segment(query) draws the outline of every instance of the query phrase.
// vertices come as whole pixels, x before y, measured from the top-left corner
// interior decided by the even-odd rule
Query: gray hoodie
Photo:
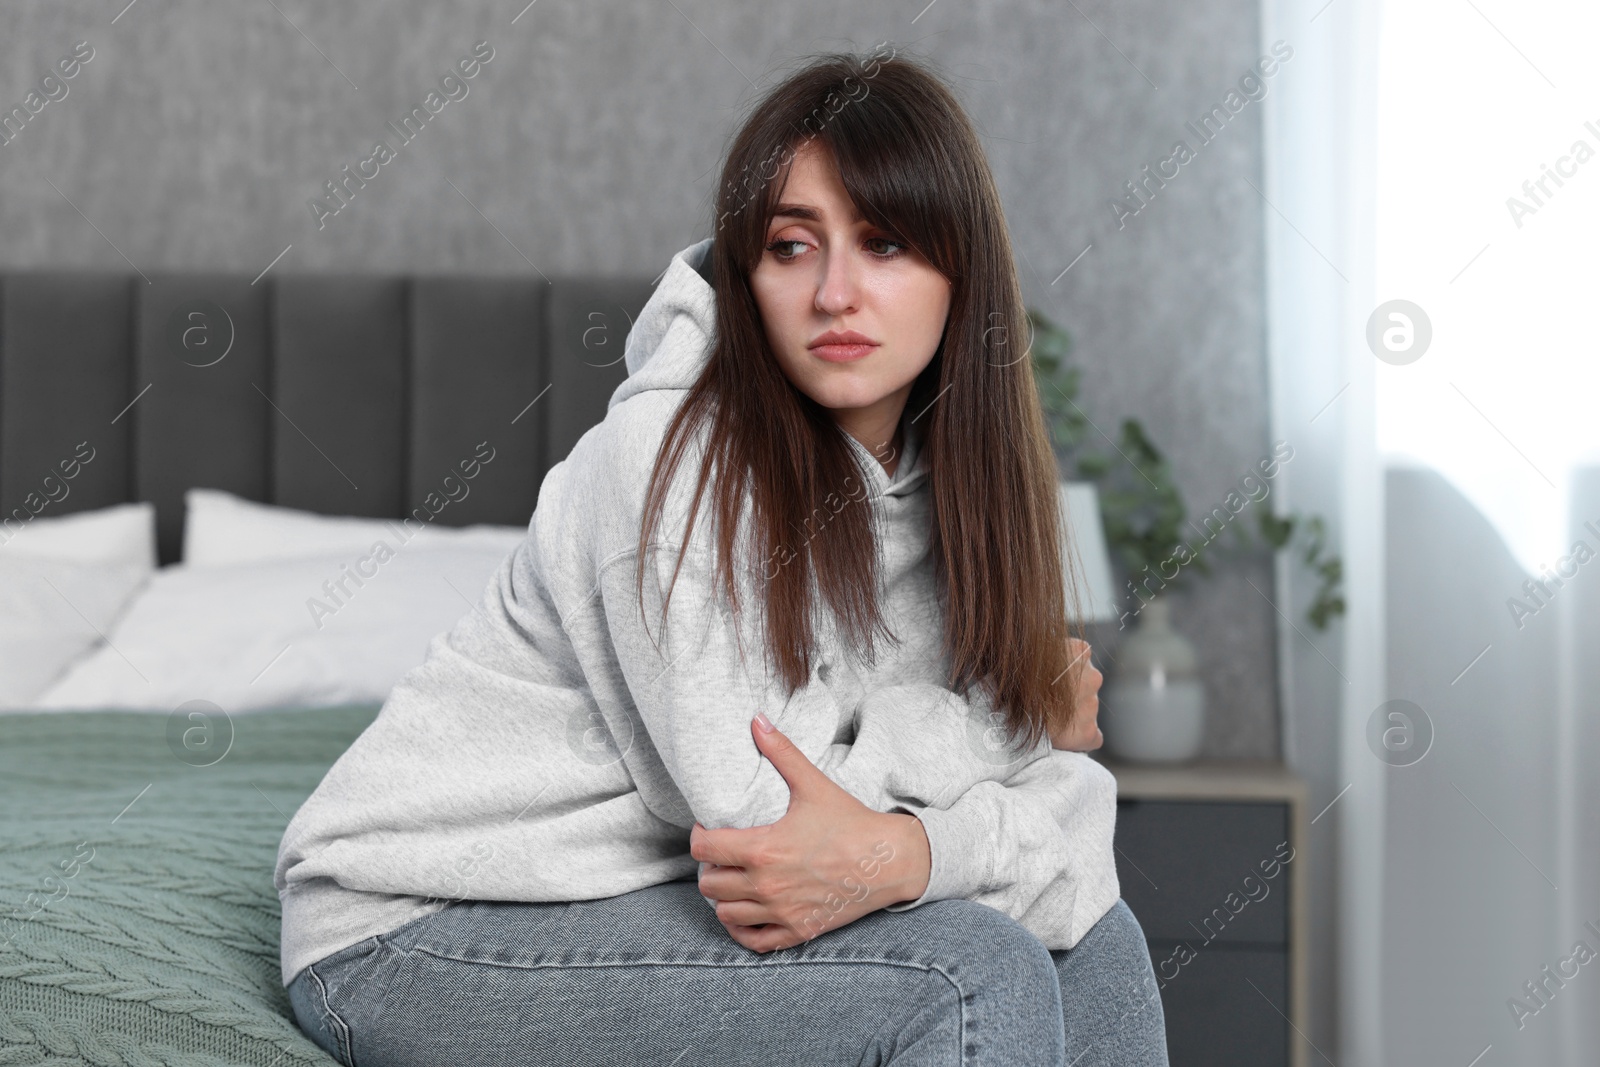
[[[929,549],[929,495],[918,424],[903,418],[905,448],[893,476],[852,437],[862,474],[829,496],[805,538],[828,536],[827,518],[848,506],[870,505],[879,535],[880,608],[898,642],[878,640],[873,665],[844,647],[828,610],[818,611],[813,676],[791,696],[765,661],[759,585],[788,555],[739,569],[740,612],[733,614],[715,583],[712,525],[704,501],[687,546],[681,542],[705,439],[695,438],[671,486],[646,568],[643,621],[634,579],[647,481],[670,419],[708,359],[715,296],[704,274],[711,238],[677,253],[626,339],[627,378],[610,399],[607,413],[545,477],[526,538],[498,569],[472,611],[431,642],[424,661],[399,680],[375,719],[338,759],[286,828],[273,877],[282,905],[281,980],[340,948],[446,908],[454,900],[570,901],[603,898],[699,874],[688,849],[690,829],[766,825],[786,814],[789,786],[753,744],[749,721],[760,709],[828,776],[873,810],[918,815],[929,838],[932,862],[927,891],[892,912],[950,897],[976,900],[1014,917],[1052,949],[1072,947],[1120,896],[1112,849],[1116,786],[1109,772],[1083,754],[1054,751],[1046,738],[1028,752],[1005,743],[999,716],[976,685],[965,699],[950,690]],[[660,605],[682,548],[682,563],[663,626]]]

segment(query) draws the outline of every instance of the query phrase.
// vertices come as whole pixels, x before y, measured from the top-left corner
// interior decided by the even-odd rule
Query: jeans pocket
[[[315,975],[324,983],[329,1013],[336,1021],[332,1026],[342,1037],[344,1067],[359,1067],[359,1063],[389,1007],[391,993],[404,993],[410,952],[390,942],[385,935],[369,939],[370,945],[362,952],[330,962],[325,959],[315,965]]]
[[[352,1032],[360,1006],[370,994],[387,985],[387,980],[372,981],[388,969],[382,965],[399,954],[374,935],[338,950],[307,966],[292,983],[289,992],[300,1027],[321,1047],[345,1067],[356,1067]]]
[[[349,1028],[330,1002],[327,985],[316,970],[318,963],[306,966],[289,986],[287,991],[298,1026],[315,1044],[344,1067],[351,1067]]]

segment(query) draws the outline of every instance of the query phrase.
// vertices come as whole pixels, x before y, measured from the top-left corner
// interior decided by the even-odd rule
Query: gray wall
[[[0,268],[217,269],[257,274],[285,252],[274,269],[657,275],[672,253],[710,231],[710,200],[722,150],[742,109],[799,53],[891,42],[936,60],[984,133],[1022,266],[1028,300],[1074,333],[1087,413],[1109,434],[1125,415],[1137,416],[1171,457],[1192,513],[1209,513],[1269,450],[1263,334],[1263,268],[1259,104],[1247,103],[1205,146],[1183,125],[1218,104],[1259,55],[1254,0],[1033,2],[876,5],[813,2],[535,3],[398,2],[267,2],[7,3],[0,11],[0,103],[8,110],[81,39],[95,56],[0,154]],[[1271,561],[1258,554],[1234,561],[1179,596],[1175,621],[1201,649],[1212,710],[1206,754],[1246,758],[1278,755],[1273,608],[1251,585],[1272,596]],[[406,111],[481,39],[495,50],[463,99],[452,101],[320,230],[307,204],[345,163],[353,167]],[[1138,213],[1118,221],[1108,201],[1183,138],[1197,153]],[[1113,623],[1096,640],[1110,656],[1119,636]]]

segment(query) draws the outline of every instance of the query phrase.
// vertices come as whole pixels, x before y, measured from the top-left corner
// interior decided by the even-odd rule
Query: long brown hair
[[[747,277],[761,260],[771,214],[798,147],[814,139],[830,152],[848,194],[864,217],[920,253],[952,284],[949,314],[939,348],[912,388],[905,417],[919,420],[931,488],[930,551],[943,618],[949,687],[963,696],[982,682],[1011,739],[1036,744],[1052,724],[1068,724],[1076,698],[1067,637],[1080,635],[1076,579],[1064,579],[1057,470],[1035,385],[1028,325],[1001,203],[977,134],[952,93],[924,65],[893,53],[864,56],[832,53],[816,57],[762,97],[731,143],[715,201],[716,230],[710,259],[717,323],[708,363],[669,425],[649,483],[639,548],[641,611],[645,561],[673,474],[692,438],[703,432],[705,451],[683,538],[685,546],[709,484],[716,521],[717,576],[737,614],[734,556],[741,512],[748,506],[752,529],[748,550],[761,565],[767,650],[791,693],[810,678],[816,595],[831,608],[843,641],[873,661],[873,632],[886,629],[878,607],[877,548],[871,507],[824,508],[825,497],[864,472],[832,415],[790,383],[769,346]],[[826,515],[829,529],[794,548],[791,534]]]

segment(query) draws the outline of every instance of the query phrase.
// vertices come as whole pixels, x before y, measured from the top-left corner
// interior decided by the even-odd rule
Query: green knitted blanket
[[[107,711],[0,715],[0,1063],[120,1067],[333,1064],[296,1026],[279,976],[279,903],[271,881],[277,849],[289,818],[379,710],[374,704],[205,716],[185,705],[171,715]]]

